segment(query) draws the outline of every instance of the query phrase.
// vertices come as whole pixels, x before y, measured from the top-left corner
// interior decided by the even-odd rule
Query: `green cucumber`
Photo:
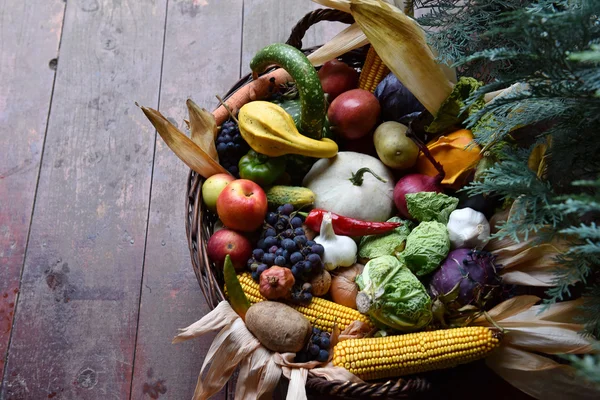
[[[297,209],[306,206],[314,204],[316,197],[314,193],[309,189],[305,187],[293,186],[285,186],[280,185],[276,186],[273,186],[266,191],[269,206],[276,207],[285,204],[291,204]]]
[[[260,73],[270,66],[277,65],[281,67],[287,71],[296,83],[298,90],[301,107],[301,116],[298,128],[302,134],[317,140],[322,137],[322,131],[326,113],[326,104],[323,90],[317,72],[308,59],[300,50],[286,44],[280,43],[276,43],[263,48],[254,57],[249,64],[255,78]]]

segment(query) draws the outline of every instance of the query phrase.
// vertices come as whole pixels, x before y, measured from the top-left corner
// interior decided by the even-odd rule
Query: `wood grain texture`
[[[243,32],[241,74],[245,76],[249,71],[249,63],[255,53],[263,47],[273,43],[285,42],[288,38],[294,25],[309,12],[323,7],[316,3],[304,0],[244,0],[244,21]],[[347,26],[341,23],[324,21],[315,25],[308,30],[303,41],[304,48],[322,44],[333,37]]]
[[[209,312],[191,265],[184,223],[187,211],[185,207],[186,181],[189,170],[158,137],[154,168],[148,233],[132,391],[132,398],[188,399],[192,397],[204,357],[213,339],[211,335],[175,345],[170,344],[178,328],[183,328],[196,321]],[[161,95],[159,107],[162,113],[183,129],[183,119],[187,117],[186,99],[191,98],[202,107],[211,110],[217,105],[216,94],[223,95],[238,78],[241,38],[242,0],[225,0],[200,2],[191,0],[170,0],[167,19]],[[225,399],[224,389],[215,399]]]
[[[14,0],[0,0],[0,10],[10,10],[6,12],[0,11],[0,150],[0,249],[0,381],[3,374],[5,361],[23,264],[43,146],[55,72],[49,65],[49,61],[57,57],[64,12],[64,2],[60,0],[45,1],[42,5],[34,1]]]
[[[4,399],[125,399],[129,396],[137,321],[154,143],[154,134],[133,101],[156,106],[158,97],[166,0],[68,0],[54,94],[30,235],[4,385],[0,397]]]

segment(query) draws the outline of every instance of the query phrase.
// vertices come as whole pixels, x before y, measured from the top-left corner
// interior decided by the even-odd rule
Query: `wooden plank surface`
[[[0,12],[0,150],[0,249],[0,382],[2,377],[19,287],[36,187],[55,73],[48,63],[57,57],[65,3],[61,0],[52,0],[41,3],[22,0],[0,0],[0,9],[10,12]]]
[[[154,134],[133,102],[157,105],[160,76],[166,0],[68,0],[54,94],[24,270],[1,399],[124,399],[129,398],[138,310],[154,143]]]
[[[323,7],[319,4],[303,0],[244,0],[244,11],[241,74],[245,76],[249,71],[249,63],[256,52],[266,45],[278,42],[286,42],[294,25],[309,12]],[[337,22],[329,22],[325,21],[312,26],[307,32],[302,42],[304,48],[322,44],[334,36],[347,26]]]
[[[186,181],[189,170],[158,137],[156,145],[149,223],[132,391],[132,398],[188,399],[192,397],[199,372],[213,335],[174,345],[170,343],[177,331],[199,319],[209,311],[191,266],[184,221],[186,217],[185,198]],[[163,73],[159,108],[164,115],[169,117],[182,129],[183,119],[187,117],[186,99],[191,98],[199,105],[211,110],[217,105],[216,94],[223,95],[238,78],[241,38],[242,0],[226,0],[202,2],[190,0],[170,0],[167,17]],[[225,399],[224,389],[215,399]]]

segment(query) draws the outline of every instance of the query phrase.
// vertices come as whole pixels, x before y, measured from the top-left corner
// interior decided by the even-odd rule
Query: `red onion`
[[[394,202],[401,216],[405,218],[412,219],[412,217],[408,211],[405,195],[408,194],[422,192],[433,192],[442,193],[441,181],[444,179],[445,175],[442,165],[437,162],[431,154],[425,144],[417,138],[412,129],[412,124],[409,124],[409,128],[406,135],[414,141],[425,156],[434,166],[438,170],[439,174],[434,177],[422,174],[408,174],[399,179],[394,189]]]
[[[443,191],[440,184],[441,180],[437,177],[432,177],[427,175],[414,173],[416,174],[412,174],[406,175],[399,179],[395,186],[393,195],[395,204],[401,216],[410,219],[412,218],[408,210],[405,196],[406,194],[422,192],[433,192],[442,193]]]

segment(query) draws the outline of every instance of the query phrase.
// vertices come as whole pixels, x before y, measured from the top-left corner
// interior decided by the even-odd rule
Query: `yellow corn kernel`
[[[307,305],[299,305],[291,304],[289,305],[304,315],[314,326],[323,331],[332,332],[334,324],[337,324],[341,332],[354,321],[361,321],[369,325],[372,330],[373,326],[368,317],[355,310],[318,297],[313,297],[312,301]],[[266,300],[259,291],[259,284],[253,280],[250,273],[246,272],[237,275],[243,290],[251,304]],[[225,287],[225,294],[227,292]]]
[[[428,371],[452,367],[478,359],[483,358],[500,344],[501,332],[484,327],[473,326],[452,329],[429,331],[379,338],[350,339],[340,342],[334,347],[333,358],[333,365],[343,367],[363,380],[369,380],[395,377]],[[352,360],[356,366],[339,362],[341,352],[354,354]],[[427,350],[417,344],[426,343]],[[361,351],[366,348],[374,350],[369,352]]]
[[[362,89],[374,92],[377,86],[390,71],[378,55],[373,47],[370,47],[367,53],[366,59],[359,78],[359,83],[358,87]]]

